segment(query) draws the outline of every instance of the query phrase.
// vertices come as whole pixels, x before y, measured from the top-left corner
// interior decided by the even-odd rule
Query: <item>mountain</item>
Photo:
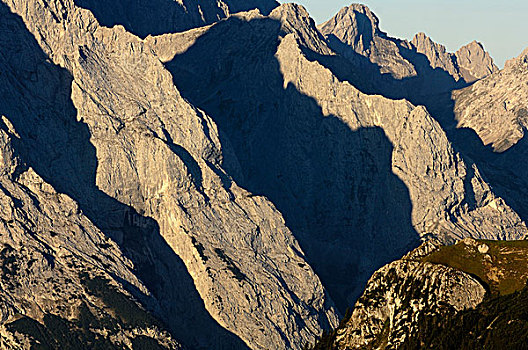
[[[6,117],[2,117],[0,133],[1,154],[0,171],[0,231],[3,235],[0,253],[0,287],[2,291],[0,299],[0,346],[4,349],[32,349],[39,344],[46,349],[82,347],[90,344],[98,348],[117,348],[123,344],[138,346],[149,344],[160,349],[181,349],[180,344],[174,340],[163,323],[142,307],[138,300],[122,287],[120,281],[126,281],[144,302],[150,303],[151,299],[145,286],[136,277],[131,263],[115,243],[107,238],[82,212],[78,204],[70,197],[57,191],[19,158],[15,149],[20,136]],[[5,17],[5,7],[1,8],[2,23],[16,24]]]
[[[369,342],[386,322],[387,310],[378,306],[389,302],[375,293],[390,284],[389,295],[412,291],[415,279],[424,293],[410,298],[434,314],[453,316],[486,302],[486,285],[469,273],[436,264],[428,265],[413,253],[414,258],[400,258],[419,246],[432,248],[466,239],[519,240],[528,237],[522,190],[509,177],[513,157],[497,162],[476,137],[465,137],[467,129],[457,128],[454,112],[456,89],[479,84],[500,74],[480,43],[472,43],[452,54],[421,33],[410,42],[392,38],[379,30],[377,17],[364,5],[352,5],[318,28],[302,6],[264,1],[162,1],[2,0],[0,7],[0,190],[0,284],[5,293],[0,294],[0,345],[7,347],[47,346],[53,349],[90,344],[104,348],[299,349],[312,342],[325,330],[337,328],[341,315],[363,294],[346,327],[354,333],[358,326]],[[405,303],[397,320],[402,327],[415,326]],[[399,344],[403,328],[396,327],[388,338]],[[522,184],[524,174],[514,176]]]
[[[447,131],[453,125],[451,91],[465,87],[475,81],[498,71],[490,56],[478,42],[472,42],[461,48],[455,53],[449,53],[443,45],[436,43],[424,33],[419,33],[410,41],[393,38],[379,28],[379,18],[364,5],[354,4],[340,10],[335,16],[318,27],[327,40],[330,47],[337,53],[339,57],[317,56],[313,57],[334,73],[340,80],[349,82],[363,92],[370,94],[379,94],[392,99],[405,99],[416,105],[424,105],[441,124],[443,129]]]
[[[526,107],[524,100],[525,84],[527,68],[526,51],[518,57],[509,61],[503,69],[463,89],[453,91],[451,95],[453,111],[451,115],[456,124],[459,142],[465,153],[479,164],[482,172],[496,192],[506,199],[525,221],[528,213],[528,204],[525,189],[528,182],[528,167],[521,161],[528,153],[528,149],[524,135]]]
[[[22,160],[60,192],[68,195],[78,203],[80,209],[132,262],[135,274],[146,286],[154,301],[152,308],[180,341],[193,348],[296,348],[336,322],[337,317],[319,279],[305,260],[303,252],[274,205],[264,197],[252,194],[238,186],[222,169],[223,149],[229,149],[219,142],[217,129],[209,117],[185,101],[173,84],[172,77],[145,43],[120,27],[108,28],[100,27],[91,13],[76,6],[72,1],[60,2],[15,1],[2,4],[5,29],[18,25],[2,37],[3,55],[1,113],[11,123],[18,134],[16,148]],[[126,286],[130,283],[127,277],[122,282]],[[52,249],[49,255],[59,254]]]
[[[365,57],[373,64],[378,66],[381,74],[389,74],[394,78],[400,80],[413,77],[430,78],[421,76],[427,65],[434,70],[438,69],[446,73],[453,78],[455,82],[461,81],[469,83],[487,76],[499,70],[483,47],[483,46],[475,41],[461,48],[455,53],[449,53],[444,46],[436,43],[424,33],[417,33],[411,42],[390,37],[379,29],[379,18],[364,5],[354,4],[342,9],[331,19],[319,26],[320,31],[328,40],[332,48],[337,52],[352,60],[358,55]],[[422,60],[423,55],[427,60]]]
[[[386,33],[382,32],[379,27],[379,20],[375,14],[371,12],[369,8],[364,5],[358,4],[354,4],[340,10],[333,18],[324,23],[319,26],[320,31],[326,38],[335,51],[352,60],[352,61],[359,55],[365,57],[373,64],[379,66],[379,71],[383,74],[388,74],[397,79],[401,79],[418,75],[416,69],[411,62],[402,55],[403,48],[410,49],[408,43],[388,37]]]
[[[459,127],[469,128],[474,130],[485,145],[491,145],[496,152],[504,152],[520,141],[524,136],[524,130],[527,124],[528,111],[523,99],[526,95],[526,80],[528,72],[528,50],[525,50],[520,56],[507,62],[504,69],[462,90],[454,92],[453,98],[456,102],[455,111]]]
[[[448,243],[465,237],[519,239],[526,236],[526,226],[516,213],[488,187],[474,164],[465,161],[453,148],[441,126],[423,107],[417,107],[405,101],[396,101],[377,96],[368,96],[349,84],[342,81],[314,57],[336,57],[303,7],[287,4],[275,9],[267,18],[255,12],[233,17],[209,27],[147,40],[172,74],[174,82],[185,98],[211,116],[218,127],[221,142],[233,147],[234,152],[224,157],[224,166],[237,182],[254,193],[263,194],[275,204],[305,251],[308,263],[312,265],[342,312],[357,297],[372,272],[418,245],[420,237],[435,236]]]

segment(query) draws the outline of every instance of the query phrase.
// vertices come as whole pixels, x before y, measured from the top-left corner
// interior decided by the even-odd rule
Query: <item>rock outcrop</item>
[[[417,52],[425,55],[430,63],[430,66],[434,69],[438,68],[447,72],[457,81],[461,80],[470,83],[488,76],[498,71],[498,67],[494,64],[492,59],[480,43],[474,41],[462,47],[455,53],[449,53],[443,45],[436,43],[424,33],[417,33],[411,42]]]
[[[401,260],[392,263],[377,271],[368,282],[365,292],[359,299],[349,320],[344,328],[338,331],[336,345],[337,349],[358,349],[370,346],[386,349],[399,349],[412,334],[416,334],[420,325],[418,321],[422,315],[427,314],[441,315],[453,310],[457,312],[476,307],[483,299],[486,293],[485,288],[473,277],[455,269],[443,266],[412,261]]]
[[[326,37],[331,48],[356,63],[361,61],[357,55],[365,57],[372,63],[379,67],[379,71],[383,74],[387,73],[396,79],[400,79],[412,77],[418,74],[412,62],[405,58],[400,52],[404,49],[410,50],[411,46],[406,42],[398,40],[388,37],[386,33],[382,32],[379,27],[379,19],[366,5],[354,4],[340,10],[333,18],[319,26],[321,33]]]
[[[499,68],[494,64],[493,60],[489,54],[484,48],[482,44],[476,41],[474,41],[460,48],[454,55],[462,78],[469,83],[482,79],[494,73],[498,72]]]
[[[340,64],[325,64],[335,72],[341,71],[342,79],[350,81],[364,92],[379,93],[391,98],[405,98],[416,104],[429,104],[431,100],[437,98],[431,96],[451,91],[454,88],[459,88],[498,71],[490,56],[479,43],[473,42],[461,48],[455,53],[449,53],[443,45],[436,43],[424,33],[418,33],[411,42],[390,37],[379,29],[379,19],[364,5],[354,4],[341,10],[333,18],[319,26],[321,33],[326,37],[331,48],[350,61],[355,68],[364,71],[355,78],[356,73],[349,72],[345,69],[336,67]]]
[[[526,264],[521,263],[528,250],[527,241],[507,242],[477,241],[469,238],[450,246],[444,246],[432,239],[401,259],[387,265],[375,272],[369,281],[365,292],[358,300],[352,313],[335,331],[325,333],[315,348],[350,349],[405,349],[428,348],[440,349],[469,348],[522,348],[526,342],[528,323],[524,317],[528,295],[528,273]]]
[[[517,58],[507,62],[504,69],[464,89],[455,91],[453,95],[455,102],[455,113],[458,123],[458,127],[473,129],[485,145],[491,145],[496,152],[504,152],[517,143],[524,137],[524,130],[528,124],[528,104],[526,103],[528,70],[527,50]]]
[[[318,29],[304,8],[293,4],[278,5],[273,1],[121,1],[114,7],[107,1],[71,0],[1,0],[0,5],[0,240],[0,282],[7,292],[0,295],[0,342],[21,348],[34,341],[60,345],[60,334],[71,333],[78,343],[105,341],[130,348],[157,344],[163,348],[224,349],[298,349],[337,324],[339,312],[355,301],[372,272],[431,238],[446,244],[462,238],[522,239],[528,232],[523,220],[485,180],[478,165],[457,151],[429,107],[417,106],[421,95],[448,94],[451,88],[485,76],[495,68],[480,44],[472,43],[453,55],[421,34],[412,43],[393,39],[379,30],[377,17],[364,6],[353,5]],[[480,298],[477,286],[466,296],[460,286],[474,281],[447,268],[427,267],[407,261],[395,263],[394,281],[405,283],[409,278],[433,289],[446,287],[451,291],[442,296],[452,308],[462,309]],[[388,310],[373,311],[379,318],[366,325],[362,334],[377,332]],[[391,320],[407,325],[409,314],[402,313]],[[439,305],[440,301],[424,303],[424,310]],[[351,72],[358,72],[355,80],[342,77]],[[401,340],[400,333],[392,335],[394,344]],[[450,275],[463,282],[449,282]],[[383,91],[383,96],[364,93]]]
[[[138,300],[125,290],[125,285],[145,301],[151,298],[148,289],[135,277],[133,264],[118,246],[94,225],[83,213],[78,204],[67,195],[59,193],[20,158],[15,149],[20,136],[5,116],[0,123],[0,245],[0,344],[2,349],[28,349],[37,344],[46,348],[83,347],[91,343],[94,347],[132,349],[142,343],[164,349],[180,349],[180,344],[175,341],[162,323],[140,305]],[[2,24],[10,21],[1,12]]]

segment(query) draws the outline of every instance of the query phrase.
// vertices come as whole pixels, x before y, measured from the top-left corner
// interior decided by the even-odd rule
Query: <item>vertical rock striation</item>
[[[119,26],[111,29],[100,27],[90,12],[77,7],[72,1],[5,1],[11,10],[20,16],[38,44],[22,41],[37,52],[27,53],[29,77],[38,75],[40,80],[34,85],[27,83],[15,100],[2,99],[2,112],[22,134],[19,145],[27,162],[61,191],[76,199],[95,224],[125,250],[138,267],[137,272],[162,307],[158,311],[174,332],[193,347],[218,348],[222,347],[245,348],[244,344],[223,329],[233,333],[252,349],[298,348],[336,321],[336,315],[317,276],[305,261],[303,252],[285,224],[282,216],[266,198],[253,195],[239,187],[222,168],[224,147],[219,141],[216,126],[209,117],[186,102],[174,87],[171,76],[145,43]],[[58,77],[41,75],[39,62],[67,74],[63,80],[51,85]],[[6,62],[16,73],[20,68],[14,57]],[[45,100],[46,93],[61,100],[50,106]],[[199,310],[204,307],[214,320],[208,320]],[[12,87],[11,78],[7,75],[5,89]],[[178,330],[180,321],[190,328]],[[193,297],[193,286],[199,294]]]

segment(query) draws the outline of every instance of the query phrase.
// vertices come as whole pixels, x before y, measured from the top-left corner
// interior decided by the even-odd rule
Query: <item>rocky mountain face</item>
[[[386,33],[382,32],[379,27],[379,20],[375,14],[371,12],[369,8],[363,5],[358,4],[354,4],[340,10],[333,18],[319,26],[320,31],[327,39],[329,43],[336,52],[353,61],[360,59],[357,55],[367,58],[370,63],[378,66],[381,74],[388,74],[397,79],[401,79],[414,76],[418,74],[413,64],[402,55],[403,48],[410,49],[408,43],[388,37]]]
[[[407,102],[366,95],[351,85],[342,82],[318,61],[310,61],[314,56],[327,57],[334,55],[314,26],[305,10],[297,5],[282,5],[265,18],[256,13],[232,18],[213,27],[151,40],[157,53],[173,46],[175,53],[163,57],[175,83],[187,99],[210,115],[219,127],[220,141],[233,147],[234,153],[225,157],[225,167],[236,181],[252,192],[263,194],[275,203],[306,252],[308,261],[312,264],[333,298],[343,310],[354,299],[373,270],[418,245],[418,237],[430,235],[440,237],[446,242],[469,236],[495,238],[499,232],[508,240],[526,236],[526,227],[516,213],[488,187],[473,164],[467,163],[455,152],[441,127],[424,108],[414,106]],[[494,209],[495,200],[499,209]]]
[[[526,82],[528,74],[528,49],[517,58],[507,62],[503,70],[462,90],[455,91],[453,95],[455,102],[455,112],[459,127],[473,129],[485,145],[491,145],[496,152],[504,152],[520,141],[524,136],[524,130],[527,124],[528,112],[528,107],[525,100],[527,89]]]
[[[67,194],[79,203],[80,208],[107,237],[118,244],[134,265],[135,273],[145,284],[159,306],[156,311],[179,339],[192,348],[295,348],[335,322],[337,317],[319,279],[305,260],[303,252],[274,205],[264,197],[252,194],[237,186],[222,168],[224,146],[219,142],[217,128],[209,117],[186,102],[174,87],[172,77],[145,43],[120,27],[110,29],[99,26],[91,13],[78,7],[72,2],[44,2],[10,1],[3,5],[3,25],[17,30],[5,30],[2,47],[8,48],[2,56],[2,112],[20,135],[16,147],[24,161],[62,193]]]
[[[446,245],[465,238],[514,240],[528,237],[524,214],[503,186],[494,187],[503,172],[489,167],[484,155],[473,157],[449,127],[451,91],[497,70],[480,44],[472,43],[452,55],[421,33],[411,42],[393,39],[379,30],[377,17],[364,6],[352,5],[318,28],[302,6],[268,1],[169,1],[1,0],[0,17],[0,185],[0,234],[1,254],[0,287],[10,292],[0,294],[1,345],[23,348],[31,343],[60,348],[71,333],[75,342],[135,349],[147,347],[206,349],[299,349],[328,329],[336,327],[342,311],[354,303],[374,271],[431,239]],[[420,310],[462,310],[480,303],[484,294],[483,286],[470,276],[447,267],[424,265],[410,258],[381,269],[371,279],[352,319],[362,338],[343,333],[342,340],[362,345],[384,329],[388,315],[398,325],[414,324],[406,305],[415,305]],[[436,300],[403,295],[417,286],[430,292],[443,291]],[[390,283],[390,291],[381,293],[401,309],[383,309],[377,290]],[[402,327],[389,338],[395,344],[402,344]],[[375,306],[368,304],[370,296],[378,300]]]
[[[464,89],[453,91],[452,95],[453,105],[452,117],[455,122],[461,136],[459,144],[464,148],[464,152],[479,163],[480,168],[497,193],[506,198],[512,207],[525,219],[528,212],[528,205],[525,188],[528,183],[528,167],[519,159],[524,159],[528,151],[525,135],[526,116],[527,106],[523,95],[526,90],[527,59],[525,51],[518,57],[507,62],[505,68],[484,79],[478,81]]]
[[[363,348],[370,345],[374,348],[395,349],[401,348],[409,336],[418,332],[420,315],[428,314],[441,315],[449,310],[460,311],[475,307],[482,302],[486,291],[476,279],[465,273],[442,265],[424,264],[408,259],[404,259],[392,263],[377,271],[370,279],[364,293],[355,305],[354,310],[344,329],[339,331],[336,341],[337,347],[344,349]]]
[[[461,48],[455,53],[449,53],[443,45],[436,43],[424,33],[417,33],[412,41],[401,40],[389,36],[379,29],[379,19],[364,5],[354,4],[340,10],[333,18],[319,26],[321,33],[326,37],[331,48],[349,61],[356,69],[345,69],[337,67],[342,64],[327,59],[322,62],[343,80],[347,80],[364,92],[381,94],[390,98],[404,98],[415,104],[424,105],[431,109],[430,105],[439,100],[439,95],[464,86],[499,70],[481,44],[473,42]],[[359,68],[362,73],[353,72]]]
[[[462,47],[455,53],[449,53],[443,45],[436,43],[424,33],[417,33],[411,42],[417,52],[426,56],[430,64],[433,69],[441,69],[447,72],[457,81],[462,80],[467,83],[471,83],[475,81],[486,77],[497,71],[498,67],[494,64],[489,54],[484,49],[480,43],[474,41]]]
[[[107,237],[84,215],[77,202],[67,195],[58,192],[19,157],[16,148],[21,137],[7,118],[2,116],[0,131],[0,228],[1,235],[0,258],[0,349],[32,349],[36,347],[53,349],[91,346],[108,349],[120,348],[133,349],[146,345],[162,349],[181,349],[180,344],[174,340],[163,323],[143,308],[136,298],[123,288],[121,281],[127,281],[128,289],[133,290],[147,304],[153,299],[147,289],[134,275],[134,266],[115,243]],[[1,10],[2,23],[18,24],[5,17],[5,7]]]

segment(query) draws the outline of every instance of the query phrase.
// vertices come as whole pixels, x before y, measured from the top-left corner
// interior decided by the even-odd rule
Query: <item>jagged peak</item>
[[[446,53],[447,51],[446,47],[443,45],[436,42],[424,32],[423,32],[416,33],[411,42],[411,44],[418,48],[418,51],[421,51],[420,48],[434,48],[436,52],[442,53]]]
[[[264,16],[259,9],[252,9],[252,10],[241,12],[239,12],[229,16],[229,17],[233,17],[248,21],[260,18],[264,18]]]
[[[463,46],[464,47],[479,49],[485,52],[483,44],[475,40],[473,40],[473,41]]]
[[[432,39],[425,33],[423,32],[420,32],[416,33],[411,42],[413,43],[418,42],[431,41],[432,43]]]
[[[476,55],[489,56],[489,54],[485,49],[482,43],[479,42],[475,40],[473,40],[473,41],[459,48],[455,54],[457,55],[466,51],[469,51],[471,54]]]
[[[514,67],[512,66],[519,65],[528,65],[528,47],[524,49],[520,55],[505,62],[505,68]]]
[[[499,70],[493,61],[493,59],[485,49],[482,43],[475,40],[463,46],[454,54],[463,76],[466,82],[471,82],[488,76],[493,73],[497,72]]]
[[[356,16],[358,13],[366,15],[376,30],[379,30],[379,20],[377,16],[371,11],[369,7],[363,4],[355,3],[347,7],[345,7],[338,12],[337,16],[341,15],[342,16]]]
[[[341,9],[336,15],[326,22],[319,26],[320,30],[325,34],[334,30],[338,27],[352,31],[358,34],[368,32],[372,35],[381,34],[379,27],[379,18],[365,5],[356,3]]]
[[[304,21],[308,20],[309,22],[314,23],[305,7],[301,5],[293,3],[287,3],[281,5],[277,7],[270,13],[269,17],[288,21],[295,21],[300,19]]]
[[[286,3],[274,9],[269,16],[271,18],[280,21],[282,26],[282,31],[287,34],[292,32],[300,40],[303,46],[321,54],[331,54],[331,50],[327,46],[321,34],[318,30],[314,21],[310,16],[306,8],[301,5],[290,3]]]
[[[387,37],[379,28],[379,19],[366,5],[358,4],[353,4],[349,6],[342,8],[336,15],[326,22],[318,26],[320,32],[328,38],[334,36],[340,41],[350,46],[355,50],[359,52],[364,52],[368,51],[375,37]]]

